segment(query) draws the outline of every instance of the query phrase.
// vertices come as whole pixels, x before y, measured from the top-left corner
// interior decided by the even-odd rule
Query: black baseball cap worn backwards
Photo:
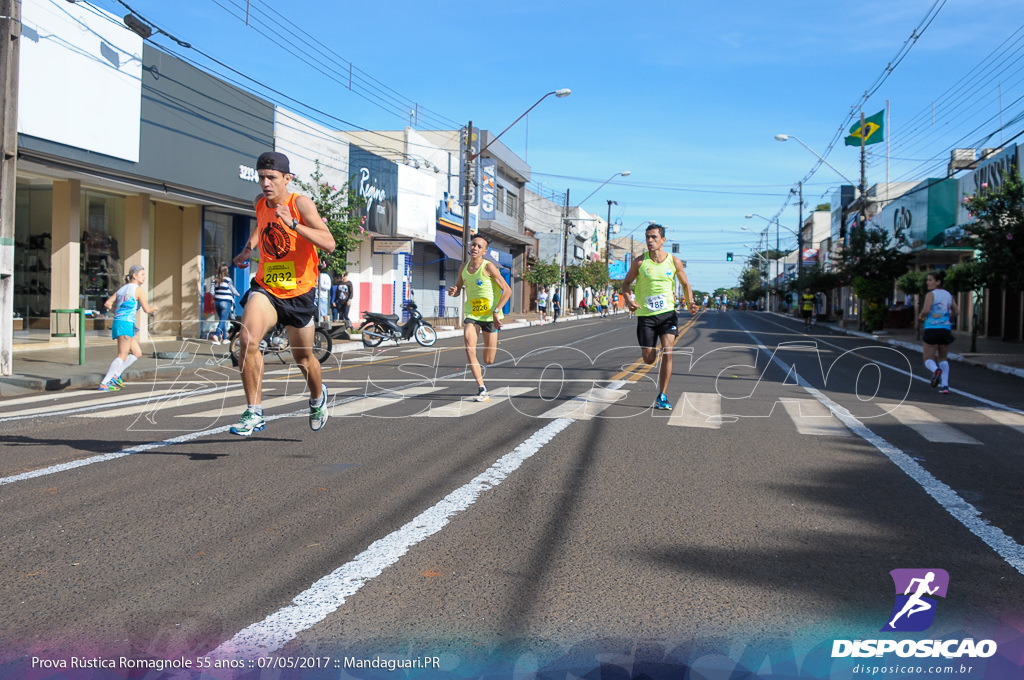
[[[285,174],[290,174],[289,158],[280,152],[265,152],[258,157],[256,167],[257,171],[262,170],[275,170]]]

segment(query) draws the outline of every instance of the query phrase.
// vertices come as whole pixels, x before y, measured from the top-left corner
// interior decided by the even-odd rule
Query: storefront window
[[[51,233],[52,217],[52,187],[49,181],[39,182],[19,179],[16,189],[15,227],[14,292],[13,298],[15,330],[28,330],[31,318],[39,318],[43,324],[49,324],[51,274],[50,267],[52,247]]]
[[[88,190],[82,192],[82,215],[80,303],[83,309],[102,311],[104,301],[124,283],[124,271],[121,248],[125,238],[125,198]]]
[[[216,275],[219,268],[222,264],[230,265],[233,254],[231,250],[234,217],[229,214],[214,212],[208,209],[204,211],[203,228],[203,249],[204,275],[207,285],[206,290],[210,290],[209,286],[210,282]]]

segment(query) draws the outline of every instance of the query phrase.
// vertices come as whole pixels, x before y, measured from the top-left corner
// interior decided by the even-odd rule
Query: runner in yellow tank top
[[[675,309],[675,279],[681,283],[690,314],[696,314],[698,308],[694,301],[693,294],[681,261],[662,249],[666,240],[664,229],[661,225],[651,224],[646,229],[645,236],[648,252],[634,261],[621,286],[627,305],[631,312],[636,312],[638,320],[637,335],[644,363],[652,366],[658,359],[657,345],[660,340],[662,347],[662,357],[659,376],[659,393],[654,406],[660,410],[672,410],[666,394],[672,371],[672,352],[677,332],[677,317]],[[636,298],[631,295],[633,282],[636,282]]]
[[[280,321],[286,328],[293,357],[305,378],[310,392],[309,424],[313,431],[319,431],[328,420],[327,391],[322,383],[319,361],[313,356],[316,266],[316,247],[328,253],[335,251],[335,240],[310,197],[292,194],[287,190],[291,176],[288,158],[279,152],[266,152],[257,159],[256,168],[262,193],[253,201],[258,220],[243,250],[232,260],[237,267],[248,267],[252,250],[261,247],[260,280],[253,284],[244,299],[240,335],[240,372],[248,406],[240,420],[230,431],[238,436],[249,436],[266,428],[261,401],[263,358],[258,345],[267,332]]]
[[[503,315],[501,310],[511,297],[512,291],[495,264],[483,259],[490,241],[486,236],[479,234],[473,236],[469,247],[470,259],[462,268],[455,286],[448,288],[448,294],[453,297],[459,296],[462,290],[466,290],[467,298],[464,307],[464,339],[469,367],[478,387],[477,401],[488,401],[489,397],[484,381],[482,369],[476,355],[478,336],[482,332],[484,341],[483,359],[485,364],[491,364],[495,361],[497,346],[497,331],[501,328]]]

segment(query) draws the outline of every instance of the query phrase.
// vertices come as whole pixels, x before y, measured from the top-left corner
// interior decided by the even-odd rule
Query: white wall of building
[[[345,134],[330,130],[278,106],[275,110],[275,150],[285,154],[289,158],[291,172],[303,181],[309,182],[318,160],[324,181],[340,189],[349,179],[349,141]]]
[[[18,133],[24,134],[134,162],[139,162],[140,150],[143,39],[122,25],[120,18],[101,9],[64,2],[24,2],[22,10],[22,30],[20,44]]]

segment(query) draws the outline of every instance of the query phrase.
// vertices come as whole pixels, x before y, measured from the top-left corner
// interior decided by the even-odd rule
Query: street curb
[[[873,340],[893,346],[918,352],[923,352],[923,344],[895,339],[886,338],[885,336],[846,329],[834,324],[817,324],[820,326],[844,334]],[[986,362],[965,358],[962,354],[951,352],[947,356],[952,360],[991,370],[1016,377],[1024,378],[1024,369],[1014,367],[992,362]],[[777,312],[767,312],[772,315],[790,319],[794,318]]]

